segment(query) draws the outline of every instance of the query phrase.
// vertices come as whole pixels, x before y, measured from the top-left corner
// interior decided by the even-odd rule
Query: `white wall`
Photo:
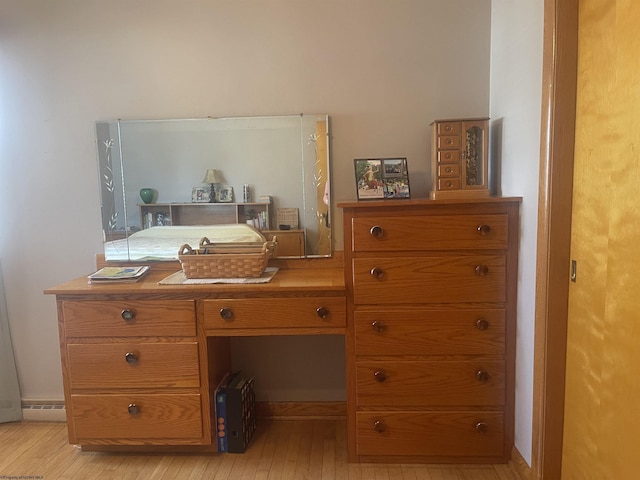
[[[543,2],[514,2],[510,0],[492,0],[491,79],[490,87],[491,95],[490,115],[492,119],[493,135],[492,153],[501,158],[501,190],[503,195],[522,196],[519,265],[516,385],[516,414],[515,445],[527,462],[531,463],[533,382],[533,363],[536,247],[542,78],[543,18]]]

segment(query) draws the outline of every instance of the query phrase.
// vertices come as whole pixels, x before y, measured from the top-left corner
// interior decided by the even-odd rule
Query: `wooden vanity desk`
[[[44,291],[56,296],[69,442],[88,450],[125,450],[216,451],[215,424],[212,406],[213,392],[224,374],[232,369],[229,339],[234,336],[298,335],[345,334],[346,308],[342,255],[324,259],[274,260],[280,270],[268,284],[158,285],[159,281],[181,268],[177,262],[156,264],[145,278],[135,283],[88,284],[85,276]]]

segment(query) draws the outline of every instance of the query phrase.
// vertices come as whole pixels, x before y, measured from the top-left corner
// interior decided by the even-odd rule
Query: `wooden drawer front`
[[[438,190],[456,190],[460,189],[460,180],[457,178],[438,178]]]
[[[372,251],[445,250],[455,250],[506,249],[508,242],[508,217],[504,214],[488,214],[484,215],[452,215],[426,216],[388,217],[369,217],[353,218],[352,223],[353,250],[357,252]]]
[[[431,406],[442,405],[475,406],[504,405],[504,362],[499,361],[410,361],[358,362],[356,367],[357,400],[358,406]]]
[[[317,327],[344,327],[346,323],[346,312],[345,297],[301,297],[299,298],[263,298],[241,299],[213,299],[204,301],[204,310],[205,328],[210,329],[265,328],[294,328]],[[228,320],[222,317],[227,314]]]
[[[448,164],[455,163],[459,164],[460,160],[460,152],[456,150],[444,150],[438,152],[438,163],[446,163]]]
[[[461,126],[460,122],[438,122],[437,125],[437,131],[438,135],[444,135],[459,134],[461,130]]]
[[[504,352],[505,316],[504,310],[399,310],[386,309],[374,311],[354,311],[355,335],[355,355],[383,356],[388,355],[444,355],[460,353],[471,355],[497,355],[502,356]]]
[[[460,137],[457,135],[444,135],[438,137],[437,141],[437,145],[439,149],[456,149],[460,147]]]
[[[203,433],[200,394],[178,394],[174,395],[156,394],[128,394],[126,395],[71,395],[75,432],[80,439],[116,439],[120,438],[137,439],[201,438]]]
[[[443,177],[458,177],[460,174],[460,166],[456,164],[444,164],[438,166],[438,176]]]
[[[90,344],[67,344],[68,367],[72,389],[83,388],[111,388],[192,387],[199,387],[200,383],[199,377],[198,346],[197,342],[181,342],[177,343],[112,343]]]
[[[441,456],[499,456],[503,454],[504,421],[502,412],[469,412],[465,411],[455,412],[434,411],[430,412],[421,412],[356,412],[357,448],[357,455],[418,455]]]
[[[355,258],[353,261],[354,303],[359,304],[451,303],[468,302],[490,302],[501,303],[505,301],[505,257],[498,255],[459,256],[454,256]],[[486,273],[479,275],[477,269],[483,271],[486,267]]]
[[[195,302],[191,300],[159,301],[123,301],[115,300],[113,301],[64,301],[63,306],[65,331],[67,337],[141,336],[196,336]],[[131,312],[133,319],[125,320],[128,315],[125,311]]]

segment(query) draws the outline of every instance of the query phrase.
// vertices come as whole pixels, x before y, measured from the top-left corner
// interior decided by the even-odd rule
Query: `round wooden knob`
[[[226,321],[230,321],[233,317],[233,313],[232,309],[227,307],[224,307],[220,309],[220,316]]]
[[[489,322],[487,320],[483,319],[480,319],[476,321],[476,325],[477,329],[482,331],[487,330],[489,326]]]
[[[372,325],[372,329],[376,332],[382,332],[386,329],[386,325],[383,322],[379,321],[375,321],[370,325]]]
[[[375,278],[379,280],[383,278],[384,276],[384,271],[382,268],[378,267],[375,267],[370,270],[370,275]]]
[[[318,307],[316,310],[317,316],[322,319],[324,319],[328,317],[329,313],[329,309],[325,307],[321,306],[323,307]]]
[[[475,425],[475,430],[479,433],[483,433],[483,434],[488,432],[488,425],[484,422],[477,422]]]
[[[453,183],[450,181],[448,181],[445,183],[446,187],[452,187]]]
[[[480,370],[476,372],[476,378],[481,382],[485,382],[489,380],[489,373],[485,371],[481,370]]]
[[[384,382],[387,378],[387,377],[384,371],[378,370],[374,372],[374,377],[376,381],[380,382]]]
[[[477,230],[478,234],[483,235],[488,235],[491,231],[491,227],[488,225],[484,224],[477,226]]]
[[[452,129],[451,125],[446,125],[444,128],[445,131],[450,131]]]
[[[376,225],[372,227],[371,226],[370,233],[374,238],[378,239],[382,237],[384,233],[384,231],[382,227],[378,225]]]
[[[132,321],[135,317],[135,315],[133,311],[129,309],[123,309],[121,313],[121,318],[126,321]]]
[[[132,365],[137,364],[138,360],[138,358],[136,354],[132,352],[127,352],[125,355],[125,360],[128,364]]]
[[[128,413],[131,415],[138,415],[140,412],[140,408],[134,403],[132,403],[128,405]]]
[[[452,156],[450,152],[449,154],[448,152],[443,156],[447,159],[451,159]]]
[[[452,139],[447,139],[446,142],[446,144],[451,145],[453,143]]]
[[[489,270],[487,266],[485,265],[478,265],[475,267],[475,271],[476,275],[481,276],[486,276],[489,272]]]
[[[374,430],[381,433],[385,431],[386,430],[386,426],[382,420],[375,420],[373,426]]]
[[[452,168],[450,167],[446,167],[445,170],[446,173],[450,173],[452,172]]]

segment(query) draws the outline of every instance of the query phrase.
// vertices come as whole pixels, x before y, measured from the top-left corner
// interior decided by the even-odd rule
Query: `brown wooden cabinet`
[[[513,443],[515,335],[519,199],[488,198],[483,200],[438,200],[384,201],[339,204],[344,210],[346,284],[349,293],[347,343],[349,457],[351,461],[488,463],[508,461]]]
[[[488,117],[477,119],[463,119],[437,120],[432,123],[432,188],[431,195],[432,199],[445,198],[472,198],[489,196],[488,183]]]

